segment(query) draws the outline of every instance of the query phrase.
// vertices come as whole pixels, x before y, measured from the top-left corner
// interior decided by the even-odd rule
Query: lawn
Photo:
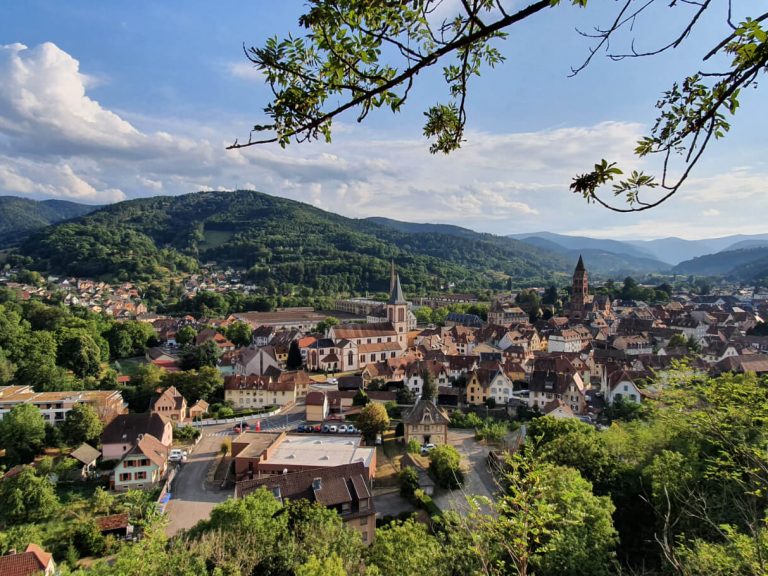
[[[123,359],[112,362],[111,367],[121,374],[130,376],[132,377],[137,375],[139,366],[146,364],[146,359],[143,357],[136,357],[132,358]]]

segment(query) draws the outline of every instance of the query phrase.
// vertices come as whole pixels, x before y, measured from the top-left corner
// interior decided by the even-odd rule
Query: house
[[[268,406],[283,406],[296,401],[297,397],[295,380],[288,378],[280,379],[278,373],[278,379],[271,376],[247,375],[239,375],[224,377],[224,395],[225,401],[231,402],[236,409],[250,409]]]
[[[427,399],[420,399],[403,419],[404,425],[404,440],[406,445],[410,439],[415,439],[421,444],[434,444],[439,445],[448,444],[448,426],[450,422],[449,416],[432,401]]]
[[[130,521],[128,513],[122,513],[105,516],[95,518],[95,522],[98,529],[102,536],[106,536],[110,535],[120,539],[126,539],[133,535],[134,528]]]
[[[313,503],[317,503],[336,511],[347,526],[359,532],[364,543],[368,544],[375,538],[376,514],[370,482],[366,472],[365,465],[361,462],[284,474],[259,479],[247,480],[236,483],[235,498],[242,498],[256,490],[264,488],[271,492],[278,501],[303,499]]]
[[[280,366],[274,349],[270,346],[265,346],[261,348],[245,348],[240,354],[234,369],[234,374],[247,376],[252,375],[257,375],[261,376],[267,374],[270,370],[279,370]]]
[[[177,424],[182,423],[187,420],[187,401],[178,391],[173,385],[152,399],[150,405],[150,412],[157,413]]]
[[[101,455],[100,451],[92,447],[86,443],[83,443],[75,450],[68,455],[80,464],[80,475],[82,479],[87,479],[94,470],[98,459]]]
[[[150,434],[144,434],[138,438],[136,442],[129,451],[125,453],[115,468],[110,480],[112,489],[119,492],[132,489],[147,490],[154,488],[164,479],[168,465],[169,447]]]
[[[586,388],[579,373],[566,371],[560,372],[549,370],[534,370],[529,387],[529,408],[538,407],[541,411],[554,400],[562,400],[571,410],[575,414],[580,415],[586,413]]]
[[[104,429],[101,436],[103,461],[120,460],[135,445],[142,436],[150,435],[159,440],[164,446],[171,448],[173,433],[173,426],[171,422],[165,419],[157,413],[131,413],[118,416],[108,425]]]
[[[488,323],[500,326],[508,326],[514,324],[526,323],[529,319],[529,315],[521,308],[508,301],[506,302],[495,298],[488,313]]]
[[[404,382],[411,392],[418,397],[422,394],[425,381],[425,375],[428,374],[432,377],[434,383],[435,389],[439,386],[446,386],[450,385],[450,380],[448,372],[442,363],[434,361],[422,361],[409,364],[406,369]]]
[[[202,419],[204,415],[208,411],[209,407],[209,403],[204,400],[200,399],[193,405],[189,409],[189,415],[190,419],[194,421]]]
[[[557,419],[572,418],[576,417],[570,407],[563,400],[558,399],[552,401],[544,406],[542,413],[546,416],[550,416]]]
[[[309,422],[322,422],[327,418],[329,411],[329,405],[327,397],[325,393],[320,391],[312,391],[307,394],[305,402],[306,402],[306,420]]]
[[[208,327],[197,334],[194,342],[195,346],[200,346],[210,341],[213,341],[221,352],[231,351],[236,349],[235,344],[230,341],[222,334]]]
[[[0,556],[0,575],[5,576],[36,576],[42,574],[45,576],[52,576],[55,572],[55,564],[51,554],[45,551],[37,545],[30,543],[24,552],[18,553],[12,551],[6,555]]]
[[[607,394],[605,395],[607,402],[611,403],[620,398],[638,403],[642,402],[643,397],[647,395],[637,384],[629,372],[622,370],[616,370],[608,376],[608,387]]]
[[[466,397],[466,403],[473,405],[482,405],[491,398],[498,404],[506,404],[511,398],[513,390],[513,383],[507,376],[500,365],[496,364],[493,368],[478,368],[469,374],[467,378]]]

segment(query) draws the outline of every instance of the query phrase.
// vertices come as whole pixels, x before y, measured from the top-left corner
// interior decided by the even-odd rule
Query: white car
[[[421,455],[426,455],[434,449],[436,448],[435,444],[430,443],[421,446],[420,451]]]
[[[343,424],[339,426],[338,431],[340,433],[347,433],[348,431],[348,427],[345,425]]]
[[[169,454],[168,461],[171,462],[181,462],[185,455],[183,450],[179,449],[172,449]]]
[[[337,426],[333,425],[332,424],[329,428],[329,432],[334,433],[336,433],[338,429],[337,430]]]

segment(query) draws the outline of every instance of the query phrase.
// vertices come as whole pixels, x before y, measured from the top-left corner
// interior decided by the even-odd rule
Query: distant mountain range
[[[33,232],[49,225],[84,215],[98,209],[100,207],[59,200],[51,200],[37,201],[11,196],[0,196],[0,248],[4,248],[21,242]]]
[[[455,289],[504,288],[509,282],[541,284],[569,277],[580,254],[592,275],[618,277],[656,272],[695,275],[718,275],[750,280],[768,275],[768,235],[739,235],[695,241],[672,238],[648,241],[619,241],[543,232],[502,236],[480,233],[454,225],[404,222],[386,218],[351,219],[302,203],[252,191],[206,192],[132,200],[102,207],[52,200],[39,202],[13,197],[0,197],[0,248],[18,245],[17,253],[30,259],[32,267],[52,273],[94,277],[114,277],[151,280],[175,271],[191,271],[210,261],[248,270],[248,279],[288,291],[290,286],[310,288],[320,293],[387,290],[389,261],[395,260],[408,289],[415,293],[452,285]]]
[[[593,249],[645,259],[657,260],[668,265],[667,269],[684,261],[709,254],[740,249],[768,246],[768,233],[755,235],[734,235],[716,238],[697,240],[689,240],[673,237],[645,241],[639,240],[623,241],[564,235],[547,232],[538,232],[509,235],[511,237],[544,248],[565,250],[571,252]]]

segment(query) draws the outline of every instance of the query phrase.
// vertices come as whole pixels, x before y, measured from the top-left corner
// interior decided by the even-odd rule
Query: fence
[[[202,427],[223,424],[235,424],[244,421],[268,418],[280,414],[282,410],[287,409],[293,405],[287,405],[270,412],[234,417],[223,419],[212,419],[196,421],[191,422],[191,425],[197,427]]]

